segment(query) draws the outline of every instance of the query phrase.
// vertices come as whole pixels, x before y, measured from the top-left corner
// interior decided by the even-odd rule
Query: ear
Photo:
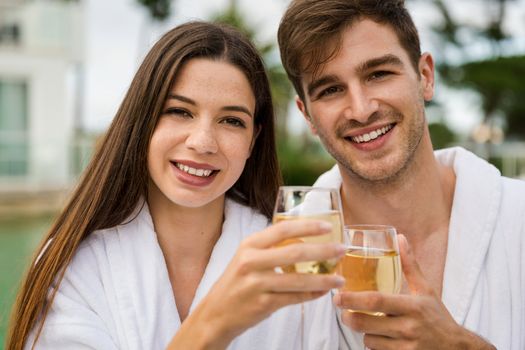
[[[301,112],[307,123],[311,131],[314,135],[317,135],[317,131],[311,120],[310,114],[309,116],[305,103],[301,100],[302,99],[298,96],[295,97],[296,104],[298,108]]]
[[[423,53],[419,61],[419,72],[421,80],[423,92],[423,96],[426,101],[430,101],[434,94],[434,85],[435,79],[434,74],[434,62],[432,57],[430,53]]]

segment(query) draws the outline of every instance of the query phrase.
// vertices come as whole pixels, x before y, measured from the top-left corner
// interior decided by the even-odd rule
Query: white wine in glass
[[[331,242],[338,243],[342,243],[343,227],[341,198],[338,189],[309,187],[305,186],[281,186],[279,190],[274,210],[273,223],[288,220],[298,220],[311,219],[329,221],[332,225],[332,232],[318,236],[312,236],[285,240],[278,245],[282,246],[297,243],[327,243]],[[338,261],[338,259],[330,259],[322,261],[313,261],[299,262],[292,265],[280,267],[281,272],[288,273],[299,273],[326,274],[335,272]],[[301,304],[300,333],[300,349],[304,350],[304,304]]]
[[[339,290],[344,291],[377,291],[385,293],[399,293],[401,288],[402,277],[398,243],[396,230],[393,226],[377,225],[352,225],[344,227],[344,243],[346,246],[346,252],[338,267],[338,273],[344,277],[346,281],[344,286]],[[374,315],[385,315],[381,312],[368,312],[357,310],[350,310],[348,311],[363,312]]]
[[[301,243],[305,242],[312,243],[342,243],[342,221],[341,202],[339,193],[336,189],[299,186],[282,186],[279,191],[273,217],[273,223],[289,220],[302,220],[306,219],[326,221],[332,223],[332,232],[318,236],[312,236],[285,240],[278,245],[282,246],[295,243]],[[329,274],[335,272],[338,261],[336,258],[323,261],[313,261],[299,262],[293,265],[281,266],[282,272],[293,273]]]

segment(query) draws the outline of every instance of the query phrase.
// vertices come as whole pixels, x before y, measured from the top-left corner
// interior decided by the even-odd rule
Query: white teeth
[[[209,177],[212,172],[212,170],[206,169],[198,169],[190,167],[186,165],[183,165],[179,163],[176,163],[177,168],[187,173],[195,176],[204,177]]]
[[[380,136],[386,133],[393,128],[393,125],[389,125],[382,128],[380,128],[369,133],[351,137],[352,141],[357,143],[368,142],[375,139]]]

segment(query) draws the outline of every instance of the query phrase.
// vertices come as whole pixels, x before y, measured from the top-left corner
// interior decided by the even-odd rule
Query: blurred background
[[[311,184],[318,175],[335,164],[311,135],[293,103],[294,94],[281,65],[275,38],[279,21],[289,0],[111,0],[0,0],[0,344],[4,343],[8,314],[21,277],[37,244],[50,225],[89,158],[94,146],[109,124],[142,58],[159,36],[171,27],[191,19],[215,20],[230,23],[244,30],[258,46],[263,55],[270,74],[278,120],[279,157],[287,184]],[[458,145],[468,148],[497,166],[507,176],[525,179],[525,0],[406,0],[420,32],[423,50],[432,52],[437,63],[437,95],[428,106],[427,115],[435,149]]]

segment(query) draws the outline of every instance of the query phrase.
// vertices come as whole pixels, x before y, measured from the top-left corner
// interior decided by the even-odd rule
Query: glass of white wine
[[[399,293],[401,289],[402,276],[396,228],[385,225],[348,225],[344,227],[344,234],[343,239],[346,250],[345,254],[338,266],[338,273],[346,279],[345,284],[339,291],[377,291],[387,293]],[[357,310],[348,310],[354,312],[362,312],[373,315],[380,316],[385,314],[381,312],[373,312]]]
[[[297,243],[343,243],[343,224],[341,199],[338,190],[333,188],[326,188],[303,186],[281,186],[278,193],[273,218],[273,224],[287,220],[302,220],[307,219],[328,221],[332,224],[332,231],[326,234],[317,236],[311,236],[285,240],[278,245],[282,246]],[[324,261],[313,261],[299,262],[292,265],[279,267],[283,273],[297,273],[326,274],[335,273],[338,259],[329,259]],[[301,349],[304,349],[304,305],[301,303],[301,314],[300,335]]]

